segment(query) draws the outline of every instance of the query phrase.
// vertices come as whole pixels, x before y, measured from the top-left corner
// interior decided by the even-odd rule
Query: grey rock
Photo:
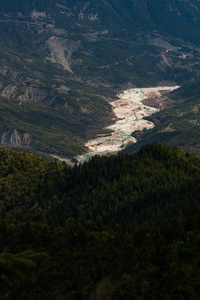
[[[11,130],[4,132],[2,136],[1,137],[1,144],[6,144],[22,146],[26,146],[33,147],[34,145],[34,140],[35,140],[33,136],[32,135],[28,133],[24,133],[17,129],[11,129]]]
[[[13,96],[13,95],[15,92],[17,88],[18,87],[11,85],[9,85],[5,87],[1,93],[1,96],[5,98]]]
[[[17,99],[22,102],[35,103],[39,103],[41,102],[47,97],[48,93],[46,90],[35,87],[31,87],[25,87],[22,89],[22,93],[23,94],[19,95]]]

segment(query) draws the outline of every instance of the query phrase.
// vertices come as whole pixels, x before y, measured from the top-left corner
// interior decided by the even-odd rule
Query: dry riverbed
[[[154,128],[154,124],[144,119],[145,117],[149,116],[158,111],[158,109],[153,107],[148,106],[143,104],[142,101],[153,97],[160,98],[162,97],[161,92],[166,91],[171,91],[180,87],[178,86],[167,86],[163,87],[137,88],[125,90],[124,92],[118,95],[119,99],[111,103],[115,115],[117,119],[115,124],[106,127],[103,129],[109,129],[111,130],[110,134],[103,134],[99,135],[94,139],[87,141],[86,146],[91,150],[88,153],[81,155],[76,158],[78,162],[83,162],[89,160],[89,158],[97,154],[100,155],[105,155],[117,152],[121,150],[130,142],[134,143],[137,140],[131,136],[131,133],[135,131]]]

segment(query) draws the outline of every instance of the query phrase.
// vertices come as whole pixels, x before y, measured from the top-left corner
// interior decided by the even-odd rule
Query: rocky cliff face
[[[4,86],[2,82],[2,90],[0,85],[0,96],[6,99],[16,100],[21,102],[34,103],[39,103],[43,102],[46,97],[48,96],[48,92],[46,90],[36,87],[29,86],[25,86],[19,87],[21,86],[10,85]]]
[[[6,144],[13,145],[24,146],[33,147],[34,145],[34,140],[35,140],[33,136],[32,135],[28,133],[24,133],[16,129],[12,129],[8,131],[3,133],[3,134],[0,138],[1,144]]]
[[[47,97],[48,93],[43,89],[42,89],[35,87],[23,87],[21,91],[21,96],[20,94],[17,98],[17,100],[24,102],[33,103],[38,103],[43,102],[43,100]]]
[[[3,98],[12,98],[15,93],[17,89],[17,87],[15,86],[9,85],[7,86],[2,90],[1,95]],[[3,87],[3,84],[2,85]]]

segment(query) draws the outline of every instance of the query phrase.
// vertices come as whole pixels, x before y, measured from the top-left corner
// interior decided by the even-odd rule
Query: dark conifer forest
[[[142,147],[138,153],[107,157],[94,157],[87,163],[70,167],[64,163],[50,162],[29,154],[6,150],[0,151],[0,254],[0,277],[1,299],[17,300],[82,299],[100,300],[137,299],[200,299],[199,283],[200,279],[200,202],[200,159],[175,147],[153,144]],[[20,275],[20,280],[16,280],[15,271]]]

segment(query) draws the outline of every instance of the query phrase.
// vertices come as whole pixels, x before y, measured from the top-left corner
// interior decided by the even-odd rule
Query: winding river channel
[[[154,127],[153,123],[143,118],[149,116],[158,111],[158,109],[153,107],[148,106],[143,104],[142,101],[146,99],[155,97],[160,98],[162,97],[161,92],[164,91],[171,91],[180,87],[178,86],[165,86],[163,87],[139,88],[130,89],[126,90],[119,95],[117,100],[111,103],[115,116],[116,116],[114,124],[104,127],[104,129],[109,129],[111,133],[100,134],[95,138],[87,142],[86,145],[89,148],[90,152],[81,155],[76,158],[79,163],[82,163],[89,160],[92,156],[97,155],[106,155],[121,151],[123,149],[124,149],[129,142],[134,143],[138,141],[130,135],[135,131],[141,131],[145,129],[150,129]]]

